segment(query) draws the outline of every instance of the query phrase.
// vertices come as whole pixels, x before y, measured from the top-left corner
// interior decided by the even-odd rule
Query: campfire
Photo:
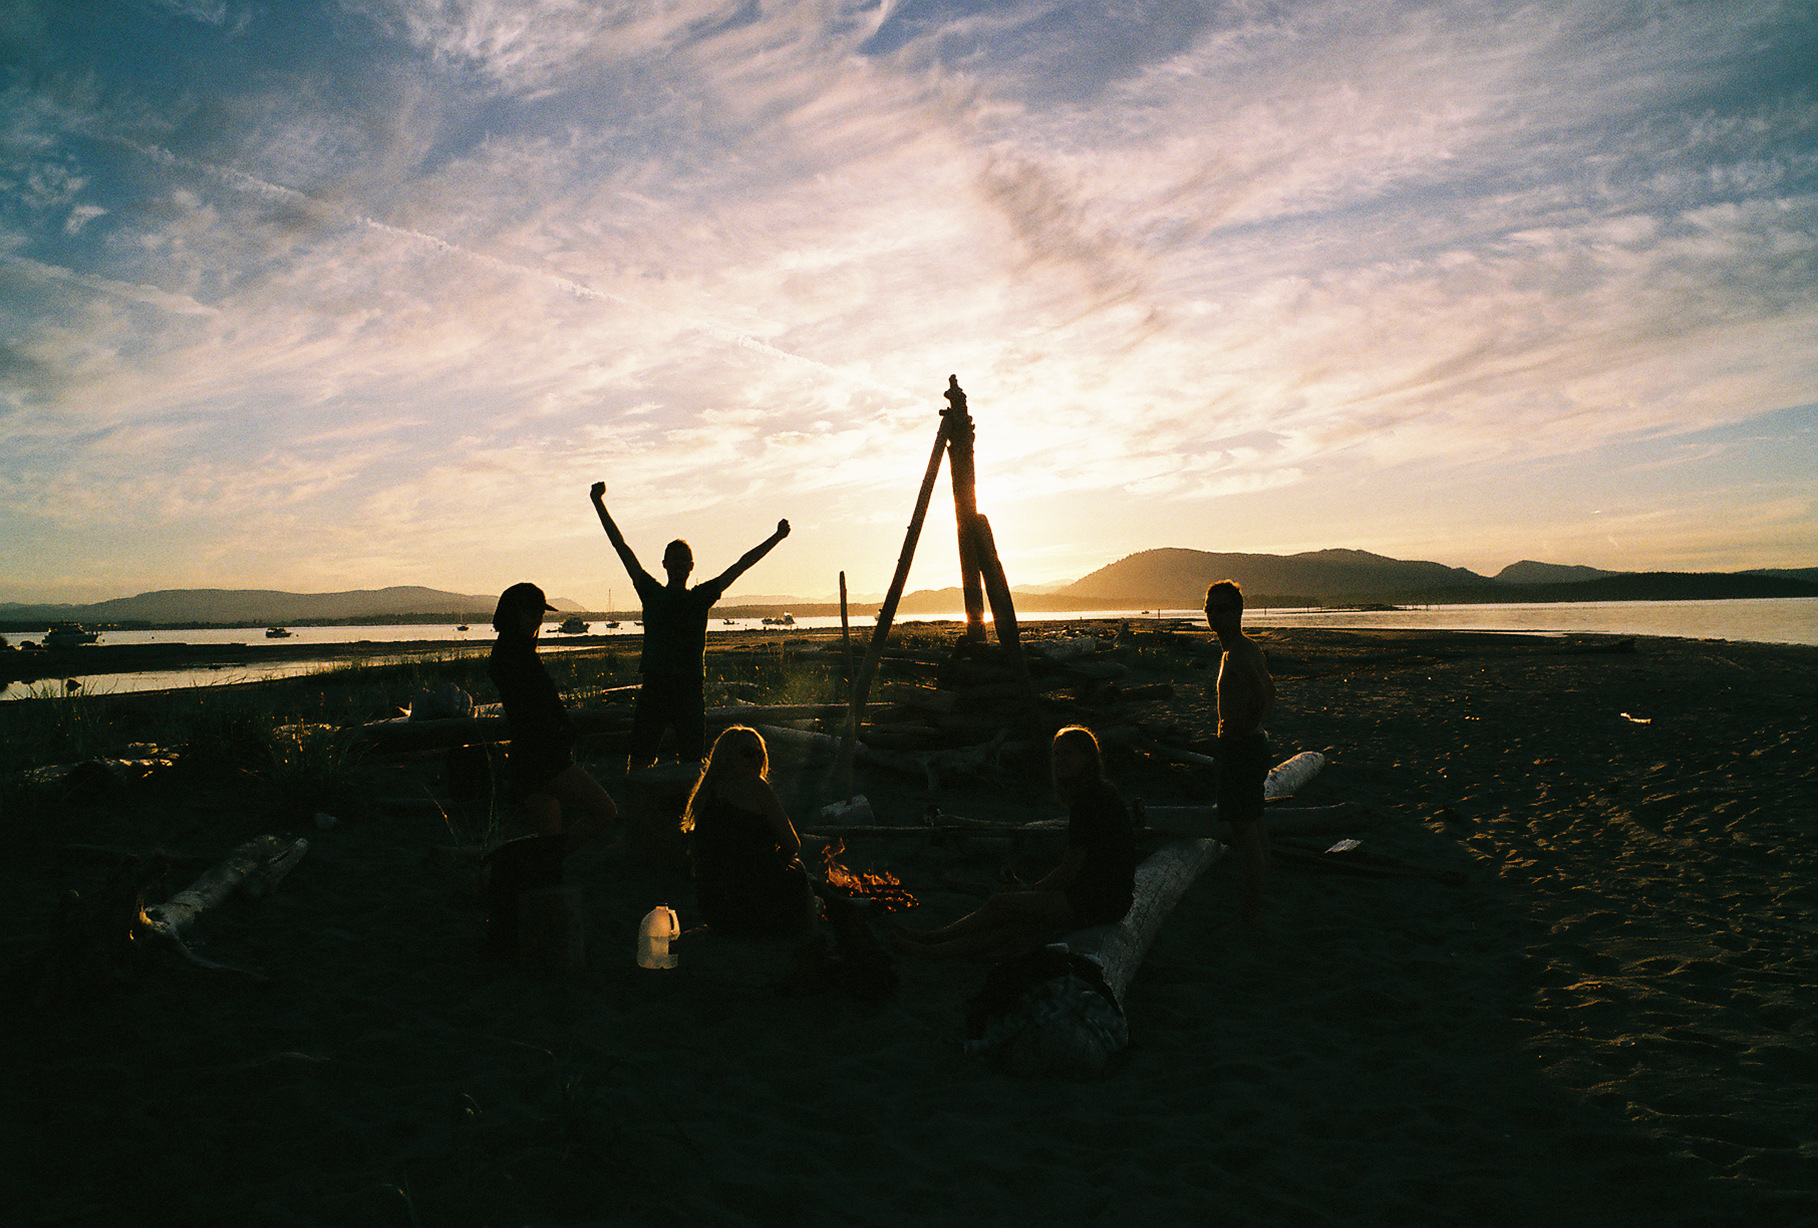
[[[845,852],[843,840],[836,838],[824,851],[823,873],[827,883],[853,897],[866,897],[877,901],[882,912],[902,911],[916,906],[918,902],[897,877],[886,871],[855,871],[839,863],[837,858]]]

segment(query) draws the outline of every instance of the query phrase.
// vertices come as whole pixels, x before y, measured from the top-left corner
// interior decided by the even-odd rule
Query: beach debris
[[[94,792],[143,780],[155,773],[172,768],[177,761],[177,754],[150,743],[134,743],[117,749],[115,754],[93,758],[79,762],[41,766],[24,770],[20,777],[26,784],[36,786],[59,785],[73,792]]]
[[[1652,718],[1637,717],[1625,711],[1620,713],[1621,718],[1638,725],[1646,725],[1651,724]]]
[[[452,682],[443,682],[439,687],[416,691],[407,709],[408,719],[414,721],[441,719],[459,719],[471,716],[474,709],[474,701],[471,695]]]
[[[308,848],[306,840],[286,842],[268,834],[244,843],[163,904],[145,907],[146,895],[157,888],[173,863],[163,852],[126,856],[101,890],[87,899],[68,891],[45,948],[24,968],[22,997],[44,1004],[92,996],[101,989],[139,979],[153,953],[171,954],[190,965],[265,980],[262,974],[205,959],[191,951],[182,936],[202,912],[221,903],[252,876],[259,876],[257,894],[268,894]]]
[[[1272,857],[1286,864],[1313,870],[1343,873],[1361,877],[1423,878],[1454,885],[1465,883],[1468,877],[1462,872],[1422,866],[1366,851],[1356,839],[1341,840],[1323,849],[1289,840],[1278,839],[1271,829],[1269,846]]]
[[[874,815],[868,799],[861,793],[844,802],[837,801],[823,806],[818,813],[818,820],[823,823],[836,823],[859,824],[873,821]]]

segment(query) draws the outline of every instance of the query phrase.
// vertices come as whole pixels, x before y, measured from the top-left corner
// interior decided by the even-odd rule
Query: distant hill
[[[89,604],[46,604],[0,603],[0,623],[21,624],[73,621],[89,624],[209,624],[237,626],[424,619],[468,621],[490,619],[498,596],[461,594],[415,586],[398,586],[380,589],[314,594],[266,590],[236,590],[216,589],[163,590]],[[565,611],[578,611],[581,606],[569,599],[553,599],[550,603]]]
[[[1545,584],[1568,583],[1599,579],[1624,574],[1580,565],[1564,565],[1522,560],[1502,569],[1493,578],[1497,583],[1512,584]]]
[[[1477,573],[1432,562],[1397,560],[1363,551],[1334,549],[1285,556],[1264,554],[1214,553],[1181,548],[1162,548],[1135,553],[1061,588],[1057,594],[1108,598],[1122,605],[1199,608],[1207,586],[1218,579],[1235,578],[1253,604],[1316,604],[1334,599],[1359,599],[1409,590],[1491,588],[1494,582]]]
[[[1810,568],[1780,569],[1754,569],[1741,574],[1800,580],[1809,582],[1818,583],[1818,567]]]

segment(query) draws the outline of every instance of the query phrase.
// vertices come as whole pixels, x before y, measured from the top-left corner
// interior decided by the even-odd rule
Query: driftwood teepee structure
[[[851,700],[838,774],[850,795],[852,765],[857,746],[858,727],[908,576],[943,458],[948,460],[951,475],[963,598],[966,615],[965,644],[985,646],[984,612],[988,601],[1001,655],[1023,697],[1032,701],[1034,696],[1011,595],[988,519],[977,510],[974,452],[975,427],[968,410],[967,396],[954,375],[950,375],[939,427],[890,587],[878,613],[868,652],[852,681]]]

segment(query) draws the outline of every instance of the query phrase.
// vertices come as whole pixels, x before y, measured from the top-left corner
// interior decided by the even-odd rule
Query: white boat
[[[85,644],[97,643],[100,633],[85,628],[78,623],[70,622],[60,622],[49,625],[43,639],[44,647],[56,649],[70,648]]]

